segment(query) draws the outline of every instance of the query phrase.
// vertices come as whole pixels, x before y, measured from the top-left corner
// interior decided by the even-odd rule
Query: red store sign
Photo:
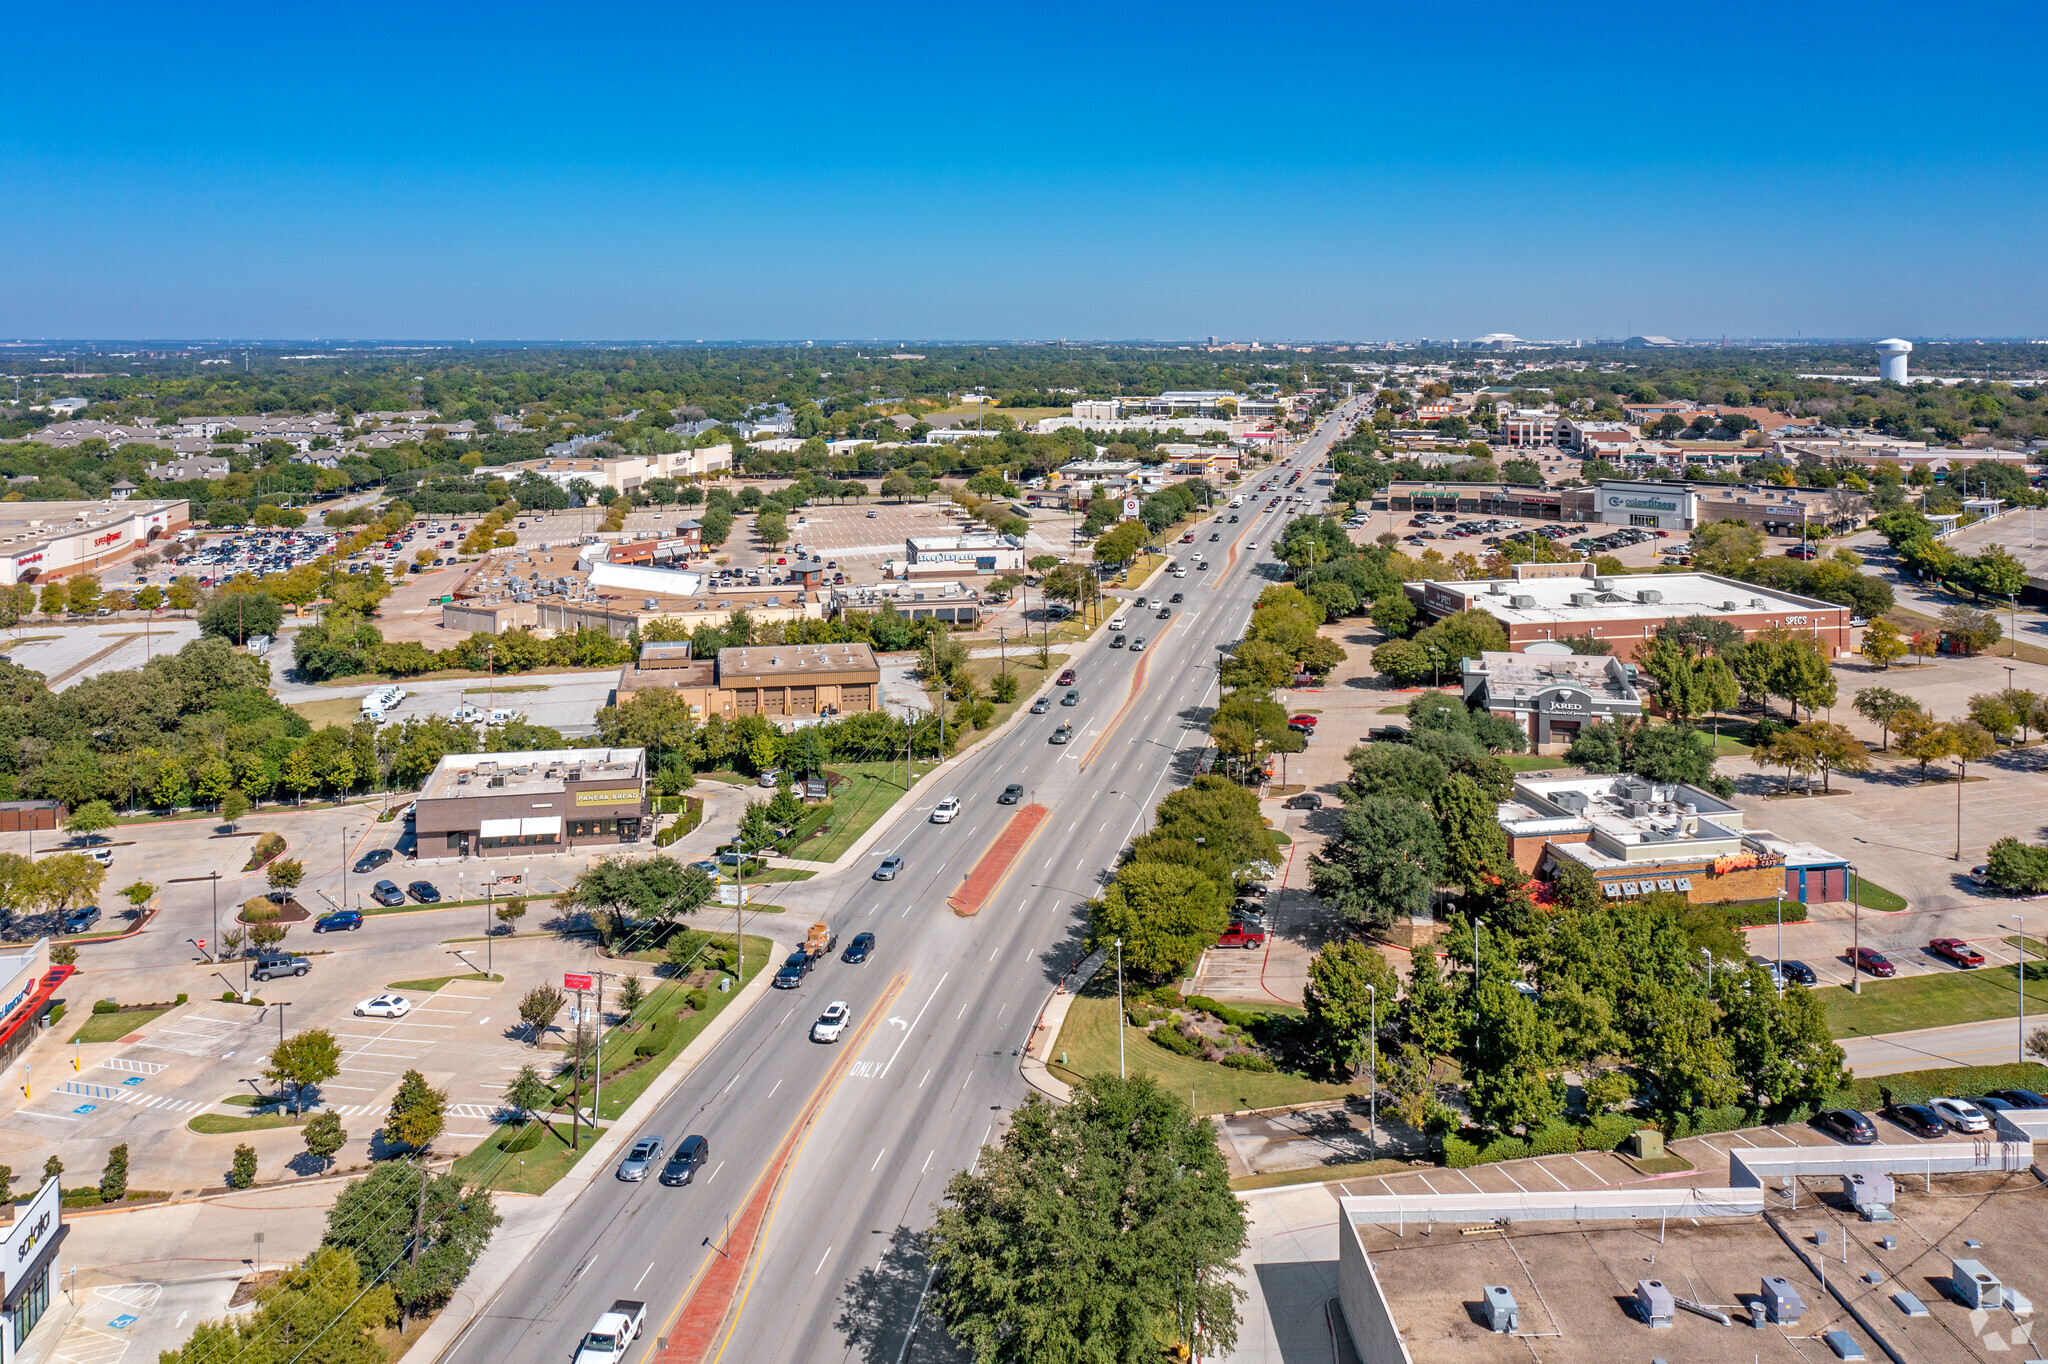
[[[564,973],[564,987],[571,990],[587,990],[592,988],[593,982],[592,977],[587,974],[574,974]]]

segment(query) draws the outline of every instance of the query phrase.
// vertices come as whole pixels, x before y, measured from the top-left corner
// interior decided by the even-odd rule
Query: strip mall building
[[[152,501],[62,502],[15,502],[0,504],[0,586],[34,582],[83,573],[98,573],[189,525],[189,502],[181,500]]]

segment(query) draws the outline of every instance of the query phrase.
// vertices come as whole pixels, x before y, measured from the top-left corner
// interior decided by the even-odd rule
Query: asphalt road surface
[[[798,990],[769,993],[643,1128],[673,1144],[692,1133],[708,1137],[713,1154],[691,1188],[598,1178],[449,1353],[451,1364],[570,1360],[582,1335],[615,1297],[647,1301],[648,1329],[623,1364],[644,1364],[774,1151],[830,1076],[841,1046],[856,1049],[785,1182],[722,1361],[950,1359],[944,1333],[926,1321],[905,1346],[928,1268],[912,1242],[954,1174],[969,1167],[1024,1094],[1019,1057],[1049,990],[1080,957],[1081,912],[1161,796],[1190,780],[1216,694],[1218,649],[1239,639],[1256,595],[1281,572],[1265,554],[1286,513],[1249,500],[1221,542],[1198,542],[1212,566],[1156,590],[1186,594],[1172,621],[1133,620],[1129,633],[1149,638],[1144,655],[1091,644],[1074,659],[1083,704],[1015,718],[1005,732],[933,779],[858,866],[778,891],[785,937],[822,911],[843,948],[858,931],[875,932],[879,948],[864,966],[827,957]],[[945,902],[1015,812],[996,798],[1014,780],[1052,813],[978,916],[958,918]],[[809,1042],[809,1024],[834,999],[851,1003],[854,1023],[840,1047]],[[869,879],[876,863],[891,851],[905,857],[904,874],[890,883]],[[1334,417],[1287,466],[1297,468],[1326,451]],[[951,795],[964,805],[954,823],[929,823],[930,806]],[[1076,724],[1073,743],[1053,746],[1048,736],[1062,720]],[[1133,670],[1146,660],[1146,684],[1132,695]]]

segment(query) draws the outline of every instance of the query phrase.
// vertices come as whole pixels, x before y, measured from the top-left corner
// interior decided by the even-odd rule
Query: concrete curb
[[[520,1202],[501,1209],[505,1222],[440,1315],[407,1349],[401,1358],[424,1364],[439,1360],[484,1311],[520,1265],[561,1221],[577,1198],[608,1166],[617,1152],[659,1106],[671,1096],[767,991],[774,974],[763,967],[727,1007],[596,1141],[589,1153],[543,1195],[497,1195],[498,1199],[517,1198]],[[782,944],[771,941],[770,963],[784,950]]]
[[[1042,1007],[1032,1033],[1025,1046],[1020,1063],[1020,1074],[1030,1086],[1058,1102],[1065,1103],[1071,1100],[1071,1086],[1051,1074],[1044,1057],[1051,1049],[1063,1026],[1073,995],[1056,987]]]

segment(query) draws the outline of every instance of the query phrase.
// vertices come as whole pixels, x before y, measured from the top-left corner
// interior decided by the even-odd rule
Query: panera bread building
[[[644,748],[593,748],[450,755],[442,758],[416,799],[415,831],[421,856],[517,856],[566,851],[575,847],[638,842],[650,827]]]

